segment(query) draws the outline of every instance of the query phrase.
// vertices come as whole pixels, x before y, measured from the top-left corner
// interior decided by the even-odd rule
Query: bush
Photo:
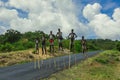
[[[5,45],[1,45],[0,51],[4,52],[8,52],[12,51],[13,47],[10,43],[6,43]]]
[[[24,50],[26,48],[22,45],[24,44],[20,41],[13,44],[14,47],[13,50],[15,51],[20,50]]]
[[[109,50],[102,52],[99,57],[96,57],[95,60],[96,61],[103,64],[107,64],[111,62],[114,63],[116,61],[120,61],[120,52],[118,51]]]
[[[95,60],[100,63],[105,64],[106,64],[110,61],[106,58],[96,58]]]
[[[119,52],[120,50],[120,42],[118,43],[117,43],[116,47]]]
[[[63,40],[63,47],[69,49],[69,40]]]
[[[28,42],[27,42],[22,45],[26,48],[25,49],[33,48],[34,46],[34,42],[30,42],[32,41]]]
[[[89,43],[87,46],[87,48],[91,51],[95,50],[99,50],[99,48],[98,48],[94,45]]]
[[[18,50],[23,50],[31,48],[35,47],[34,46],[34,42],[28,41],[23,42],[25,41],[20,41],[18,42],[17,42],[13,44],[14,48],[13,50],[15,51]]]
[[[81,52],[82,50],[81,44],[79,40],[77,41],[75,41],[75,45],[74,48],[76,52]]]

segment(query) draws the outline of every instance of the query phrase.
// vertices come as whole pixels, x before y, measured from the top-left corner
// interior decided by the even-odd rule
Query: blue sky
[[[63,0],[65,1],[59,0],[33,0],[29,1],[15,0],[0,0],[0,10],[2,11],[0,14],[0,34],[4,33],[5,31],[6,30],[12,28],[18,30],[22,32],[30,31],[41,30],[46,31],[44,32],[49,33],[49,30],[52,29],[56,32],[57,31],[53,29],[61,28],[65,34],[63,35],[67,35],[70,31],[70,29],[74,28],[76,32],[79,36],[80,37],[83,35],[87,36],[87,38],[94,38],[113,39],[120,39],[119,31],[120,31],[120,27],[118,26],[119,20],[120,14],[119,16],[120,6],[120,0]],[[105,23],[102,21],[106,21],[107,24],[103,24]],[[74,5],[75,7],[72,6]]]

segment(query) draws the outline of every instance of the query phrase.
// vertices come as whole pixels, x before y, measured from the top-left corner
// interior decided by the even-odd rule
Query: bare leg
[[[59,43],[59,52],[60,50],[60,41]]]
[[[63,51],[62,41],[60,44],[60,47],[62,50]]]
[[[61,47],[63,52],[63,46],[61,42]]]
[[[54,54],[54,45],[52,45],[53,51]]]
[[[42,56],[44,53],[44,48],[42,44]]]
[[[52,50],[52,45],[50,45],[50,52],[52,52],[52,51],[51,48]]]
[[[44,47],[45,51],[45,54],[47,54],[46,50],[46,46]]]

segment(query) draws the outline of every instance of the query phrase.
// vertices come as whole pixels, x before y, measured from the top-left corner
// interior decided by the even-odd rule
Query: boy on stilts
[[[37,66],[37,61],[38,63],[38,68],[40,68],[39,57],[39,38],[36,38],[35,41],[35,52],[37,57],[36,58],[38,59],[35,59],[34,63],[34,67],[36,70]]]
[[[49,36],[50,48],[50,52],[52,53],[53,52],[54,54],[54,39],[55,37],[53,33],[52,32],[51,30]]]
[[[84,40],[84,36],[82,36],[81,44],[82,48],[82,53],[86,56],[88,55],[85,53],[87,50],[87,43],[85,39]]]
[[[62,41],[63,39],[61,30],[59,28],[58,31],[56,35],[57,39],[58,39],[59,47],[59,51],[62,50],[63,52],[63,48]]]

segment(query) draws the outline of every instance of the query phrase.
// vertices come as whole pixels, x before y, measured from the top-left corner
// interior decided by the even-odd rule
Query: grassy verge
[[[31,53],[35,50],[33,49],[19,51],[15,51],[6,53],[0,53],[0,67],[10,66],[13,65],[17,64],[21,64],[33,61],[36,59],[40,59],[41,60],[50,58],[59,56],[68,55],[69,54],[69,50],[65,49],[63,50],[65,51],[59,52],[56,50],[57,52],[54,53],[54,56],[51,52],[50,54],[48,51],[46,55],[42,55],[41,52],[42,54],[41,49],[40,47],[40,55],[38,55]]]
[[[65,70],[58,73],[52,75],[48,78],[44,79],[45,80],[120,80],[120,75],[119,77],[120,73],[120,52],[116,51],[108,50],[110,51],[105,51],[101,53],[102,54],[96,56],[92,58],[86,59],[88,60],[83,61],[79,64],[74,66],[70,69]]]

